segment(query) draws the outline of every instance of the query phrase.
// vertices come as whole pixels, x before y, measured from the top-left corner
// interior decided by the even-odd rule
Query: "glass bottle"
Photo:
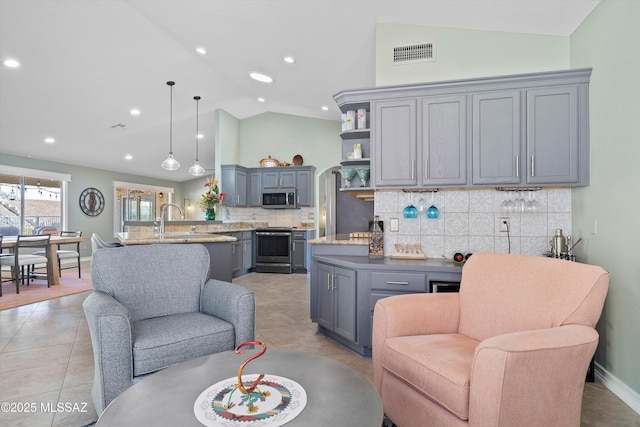
[[[379,218],[376,214],[374,217],[373,223],[370,230],[369,243],[369,258],[384,258],[383,243],[383,232],[379,224]]]

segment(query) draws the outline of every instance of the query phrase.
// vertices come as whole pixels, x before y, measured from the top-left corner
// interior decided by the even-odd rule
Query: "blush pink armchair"
[[[600,267],[550,258],[516,255],[476,253],[464,265],[459,293],[414,294],[389,297],[378,301],[375,307],[373,325],[373,361],[375,386],[382,398],[385,413],[398,427],[499,426],[579,426],[585,377],[598,343],[598,335],[595,326],[601,314],[608,288],[609,274]]]

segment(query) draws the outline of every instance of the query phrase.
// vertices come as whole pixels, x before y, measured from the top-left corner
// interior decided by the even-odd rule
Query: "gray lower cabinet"
[[[332,332],[348,340],[355,342],[356,338],[356,271],[338,267],[322,263],[318,263],[318,282],[317,286],[318,306],[318,324],[330,332]]]
[[[247,272],[253,268],[254,268],[254,231],[242,231],[242,256],[243,260],[242,267],[243,272]]]
[[[231,243],[231,258],[230,262],[233,278],[248,272],[254,267],[253,262],[254,264],[253,231],[240,231],[227,234],[238,239],[237,241]]]
[[[365,356],[371,356],[373,318],[375,305],[378,300],[391,296],[416,293],[424,293],[457,289],[461,280],[461,266],[452,265],[440,260],[434,260],[426,264],[422,261],[371,260],[366,256],[361,256],[365,248],[358,255],[354,255],[359,248],[347,245],[310,245],[313,254],[311,268],[311,320],[318,323],[319,330],[349,348]],[[332,255],[328,255],[332,251],[336,252]]]
[[[315,232],[314,230],[308,230],[304,231],[292,231],[292,273],[299,273],[306,274],[310,266],[311,259],[310,252],[307,247],[307,241],[312,238]]]

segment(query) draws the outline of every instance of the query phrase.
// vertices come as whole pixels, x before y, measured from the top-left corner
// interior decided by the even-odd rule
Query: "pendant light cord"
[[[166,84],[170,86],[170,155],[172,155],[173,154],[172,149],[172,121],[173,123],[172,116],[172,109],[173,111],[172,105],[173,91],[173,87],[176,83],[172,81],[166,82],[168,83]]]
[[[199,140],[198,142],[199,136],[199,100],[202,98],[199,96],[195,96],[194,98],[196,101],[196,159],[195,159],[197,163],[199,160]]]

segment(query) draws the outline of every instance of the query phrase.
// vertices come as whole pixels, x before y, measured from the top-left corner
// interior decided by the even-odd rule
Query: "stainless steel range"
[[[292,237],[292,232],[291,228],[279,227],[270,227],[266,228],[260,228],[256,229],[256,263],[255,272],[282,273],[292,274],[292,261],[291,257]]]

